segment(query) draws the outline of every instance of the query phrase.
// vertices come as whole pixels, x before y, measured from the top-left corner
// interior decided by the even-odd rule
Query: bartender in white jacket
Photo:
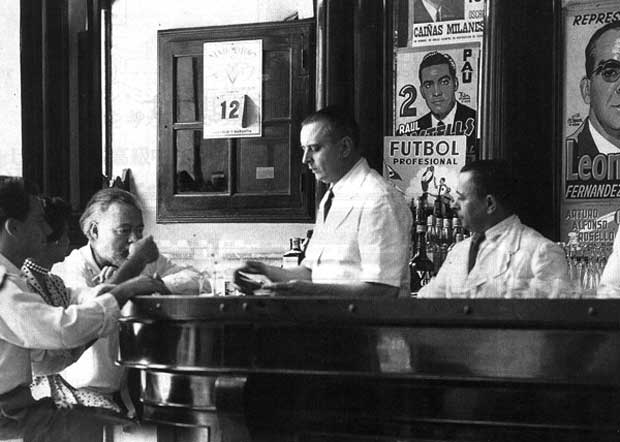
[[[490,297],[546,297],[567,289],[568,279],[566,258],[561,248],[533,229],[522,224],[514,211],[511,198],[514,192],[514,182],[510,168],[503,160],[480,160],[466,165],[460,171],[455,209],[465,228],[472,232],[471,237],[456,244],[447,257],[436,277],[419,291],[419,297],[475,298]]]
[[[328,107],[312,114],[303,121],[300,137],[304,152],[303,161],[313,172],[318,179],[330,186],[319,206],[314,232],[301,265],[291,269],[284,269],[251,261],[235,272],[235,282],[246,292],[255,288],[251,274],[265,275],[272,282],[262,287],[280,295],[393,296],[408,295],[409,287],[408,256],[411,213],[402,195],[378,173],[370,168],[359,149],[359,127],[350,114],[337,107]]]
[[[614,239],[612,252],[609,257],[601,276],[599,285],[597,289],[597,297],[602,298],[620,298],[620,226]]]

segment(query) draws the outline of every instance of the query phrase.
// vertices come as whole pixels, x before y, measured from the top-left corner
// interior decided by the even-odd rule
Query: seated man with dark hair
[[[44,301],[51,305],[67,308],[73,302],[72,295],[73,290],[67,289],[61,278],[49,272],[52,265],[63,260],[68,252],[70,242],[68,233],[71,214],[71,206],[61,198],[41,198],[45,222],[51,227],[51,232],[47,237],[37,256],[27,258],[22,266],[22,274],[30,290],[40,295]],[[103,411],[119,416],[122,412],[121,408],[109,399],[102,395],[91,391],[81,391],[73,387],[58,374],[61,370],[77,360],[86,348],[87,346],[77,347],[64,352],[56,351],[58,358],[52,362],[45,352],[32,352],[31,356],[33,373],[35,377],[31,386],[32,395],[37,399],[45,397],[51,397],[59,408],[77,406],[96,407]]]
[[[19,268],[28,256],[37,256],[51,230],[44,218],[41,204],[31,189],[21,178],[0,176],[0,438],[23,437],[25,441],[83,441],[101,439],[102,424],[92,415],[80,409],[58,409],[50,398],[35,400],[30,392],[32,355],[47,350],[39,363],[44,364],[46,357],[57,359],[53,351],[82,346],[95,339],[108,335],[116,330],[120,308],[131,296],[163,290],[161,280],[145,277],[136,278],[116,287],[103,286],[98,290],[100,295],[78,305],[72,304],[65,308],[52,306],[45,302],[39,294],[31,292],[22,278]]]
[[[505,162],[497,160],[480,160],[466,165],[460,171],[455,207],[462,224],[473,234],[470,238],[456,244],[449,253],[438,274],[431,282],[420,290],[419,297],[446,297],[450,298],[469,297],[549,297],[551,292],[566,289],[568,280],[567,263],[562,249],[533,229],[522,224],[515,213],[512,199],[514,182],[510,168]]]

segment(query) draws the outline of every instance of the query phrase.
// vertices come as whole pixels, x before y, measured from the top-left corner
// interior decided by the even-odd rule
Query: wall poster
[[[426,197],[441,198],[445,203],[449,204],[454,200],[459,171],[465,164],[466,152],[466,140],[465,136],[441,135],[442,136],[424,137],[414,136],[384,137],[384,166],[387,172],[386,176],[392,183],[396,187],[410,199],[416,199],[422,196]]]
[[[260,137],[262,133],[262,115],[261,111],[262,97],[262,40],[252,40],[215,42],[206,42],[203,46],[204,74],[204,95],[203,138],[208,139],[217,138]]]
[[[485,19],[485,0],[409,0],[398,12],[407,16],[407,37],[401,35],[397,38],[403,45],[406,40],[406,47],[396,47],[394,52],[393,131],[394,137],[386,137],[384,143],[384,176],[406,193],[407,198],[415,198],[425,191],[432,195],[433,186],[456,190],[458,173],[464,162],[478,157],[479,131],[477,125],[477,114],[479,98],[482,43]],[[428,149],[406,149],[410,161],[395,161],[394,150],[389,148],[393,141],[408,136],[413,137]],[[420,175],[425,173],[432,178],[428,183],[430,190],[420,190]],[[441,154],[443,142],[450,145],[450,155]],[[419,170],[422,162],[426,162],[424,170]],[[446,157],[451,157],[454,161],[446,162]],[[401,182],[395,177],[400,177],[408,183]]]
[[[440,136],[447,135],[464,135],[467,139],[468,155],[475,156],[476,136],[476,114],[478,99],[478,87],[480,56],[480,45],[477,41],[468,43],[442,47],[440,52],[435,47],[403,48],[398,50],[396,56],[396,88],[397,92],[394,135]],[[438,64],[425,67],[428,62]]]
[[[408,15],[409,30],[408,41],[408,46],[442,45],[464,41],[481,40],[484,32],[485,0],[409,0]]]
[[[620,7],[616,0],[585,5],[573,5],[566,8],[563,15],[564,39],[563,77],[562,150],[561,240],[602,247],[607,247],[613,242],[618,226],[620,211]]]

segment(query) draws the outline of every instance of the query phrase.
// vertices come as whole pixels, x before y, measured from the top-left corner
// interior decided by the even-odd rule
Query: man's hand
[[[133,258],[138,259],[145,264],[155,261],[159,256],[159,252],[157,246],[154,241],[152,236],[150,235],[130,244],[129,249],[129,255],[128,260]]]
[[[234,275],[234,282],[240,289],[244,293],[248,295],[253,294],[254,290],[261,288],[263,284],[257,279],[252,278],[250,275],[264,275],[266,271],[266,267],[265,264],[257,261],[247,261],[244,266],[235,270]]]
[[[110,292],[116,299],[120,307],[128,300],[137,295],[143,295],[157,293],[166,294],[170,293],[168,289],[159,277],[152,277],[141,275],[130,279],[118,285],[112,290]]]
[[[104,283],[110,280],[118,269],[118,267],[111,265],[110,266],[106,266],[101,270],[99,274],[92,278],[92,281],[98,284]]]
[[[116,271],[111,274],[107,280],[110,283],[120,283],[128,280],[133,277],[140,275],[148,263],[155,261],[159,256],[159,251],[151,235],[132,243],[129,247],[129,254],[126,260]]]

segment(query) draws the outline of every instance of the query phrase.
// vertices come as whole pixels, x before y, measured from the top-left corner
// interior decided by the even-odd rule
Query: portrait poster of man
[[[398,50],[397,55],[396,81],[395,120],[394,136],[418,136],[423,137],[460,136],[464,138],[467,156],[473,159],[477,154],[476,149],[478,136],[477,131],[478,86],[480,54],[480,44],[474,43],[444,46],[439,51],[436,47],[418,48],[403,48]]]
[[[585,5],[575,5],[567,7],[564,22],[565,34],[564,63],[563,69],[564,79],[562,126],[563,134],[562,210],[561,239],[575,238],[582,243],[612,243],[617,228],[616,213],[620,208],[620,6],[617,1]]]
[[[415,47],[433,45],[442,45],[481,39],[484,30],[485,0],[401,0],[399,7],[399,15],[403,15],[407,21],[407,39],[403,38],[409,47]]]

